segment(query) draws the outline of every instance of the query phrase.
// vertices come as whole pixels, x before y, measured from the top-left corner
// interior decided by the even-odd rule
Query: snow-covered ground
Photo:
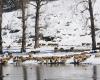
[[[100,64],[100,57],[95,57],[95,55],[90,55],[92,56],[83,62],[81,63],[86,64]]]

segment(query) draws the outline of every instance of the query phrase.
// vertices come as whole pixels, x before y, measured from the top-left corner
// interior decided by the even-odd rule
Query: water
[[[4,74],[3,75],[2,79],[1,77],[0,80],[100,80],[100,76],[99,78],[100,72],[100,65],[92,66],[94,65],[75,65],[71,64],[65,65],[32,65],[34,64],[26,65],[21,65],[17,66],[12,64],[11,65],[3,66],[2,69],[3,67],[2,72],[0,69],[0,73]]]

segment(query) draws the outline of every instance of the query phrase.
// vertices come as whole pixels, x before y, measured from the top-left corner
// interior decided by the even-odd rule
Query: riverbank
[[[65,53],[59,52],[61,53],[44,53],[30,54],[31,53],[27,54],[9,54],[11,55],[5,54],[0,56],[0,63],[5,64],[12,64],[16,63],[21,64],[73,64],[71,63],[76,64],[100,64],[100,54],[99,52],[94,54],[87,52],[77,52],[73,53],[75,52]]]

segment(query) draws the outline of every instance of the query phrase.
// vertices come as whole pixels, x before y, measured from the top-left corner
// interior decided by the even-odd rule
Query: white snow
[[[14,62],[13,63],[13,59],[12,57],[9,61],[8,59],[8,64],[13,64]]]
[[[83,62],[80,63],[87,64],[100,64],[100,57],[95,57],[95,55],[90,55],[92,56]]]
[[[37,64],[39,63],[33,60],[28,60],[22,63],[25,64]]]
[[[74,57],[72,57],[65,62],[67,64],[69,64],[74,62]]]

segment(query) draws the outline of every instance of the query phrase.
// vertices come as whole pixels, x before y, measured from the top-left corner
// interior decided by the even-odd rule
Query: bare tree
[[[22,13],[22,45],[21,52],[26,52],[26,26],[25,21],[26,23],[25,12],[25,7],[27,0],[20,0],[20,2]]]
[[[2,47],[2,19],[3,7],[3,2],[4,1],[0,0],[0,54],[4,53],[3,52]]]
[[[88,4],[84,6],[84,10],[81,11],[82,14],[86,11],[88,10],[89,11],[89,15],[91,15],[87,18],[86,19],[86,23],[85,27],[87,25],[88,21],[89,20],[90,20],[91,26],[91,31],[92,45],[92,50],[96,50],[96,43],[95,34],[95,30],[94,19],[93,10],[93,6],[91,5],[93,5],[91,0],[82,0],[75,6],[78,7],[78,5],[82,4],[80,5],[84,4]],[[95,2],[96,0],[93,1]],[[88,6],[87,7],[87,5],[88,5]],[[84,16],[83,15],[83,17],[84,17]]]
[[[3,80],[3,67],[1,63],[0,66],[0,80]]]
[[[95,35],[95,31],[94,20],[93,11],[92,4],[91,0],[88,0],[89,6],[90,19],[91,23],[91,31],[92,43],[92,50],[96,50],[96,44]]]
[[[37,4],[34,5],[36,9],[36,12],[35,17],[36,15],[35,20],[35,43],[34,48],[38,48],[39,46],[39,21],[40,13],[40,9],[43,5],[47,4],[48,0],[35,0],[35,3]]]

